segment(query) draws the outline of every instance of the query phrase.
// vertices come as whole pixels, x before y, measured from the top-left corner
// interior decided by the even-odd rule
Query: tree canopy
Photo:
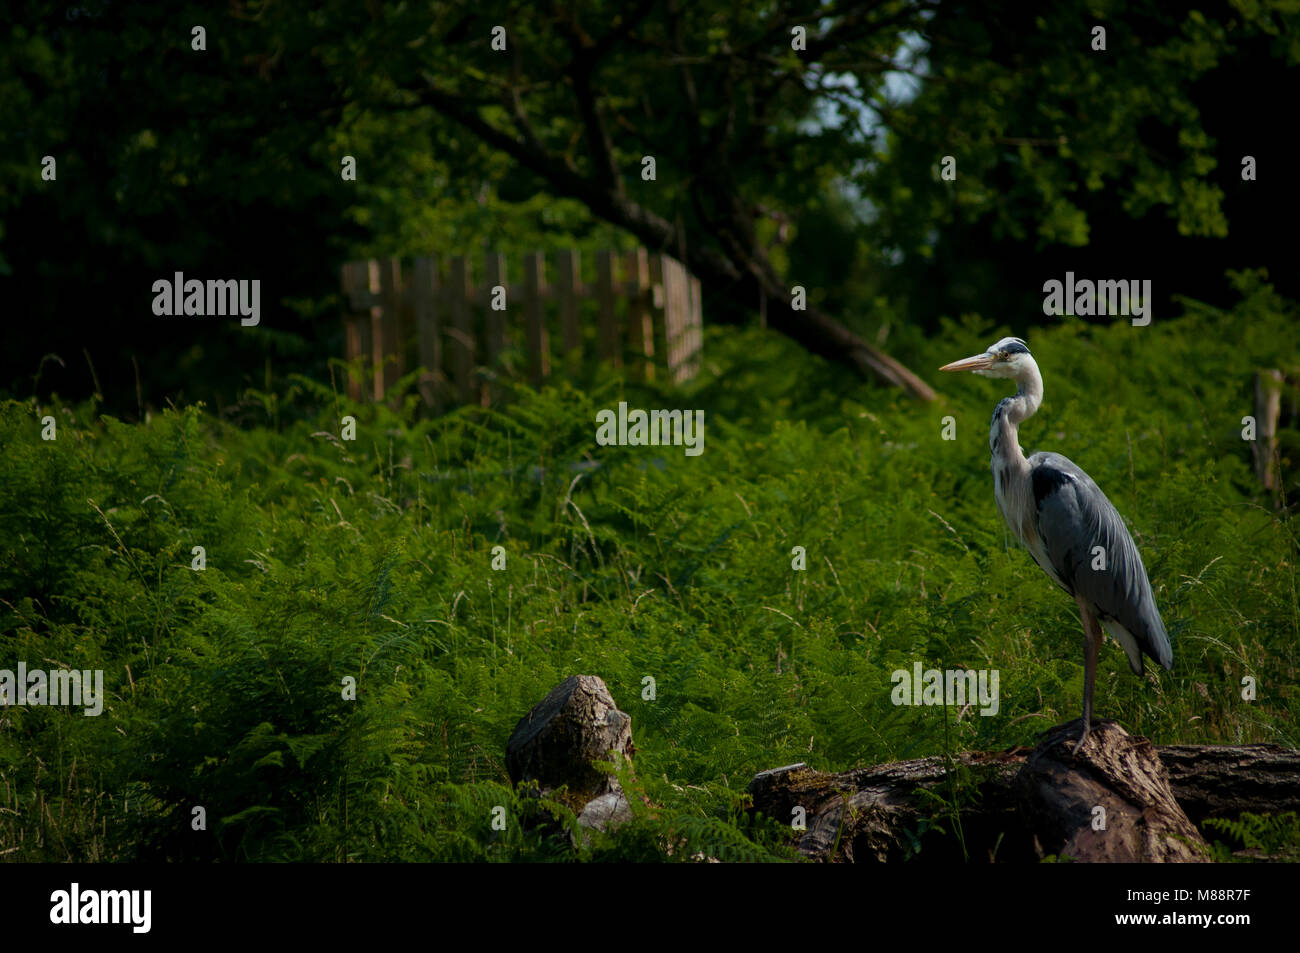
[[[1238,2],[1199,11],[1103,0],[1055,4],[934,2],[675,2],[323,4],[309,11],[278,4],[150,7],[100,0],[79,6],[22,3],[0,41],[0,271],[6,302],[30,331],[5,354],[4,380],[21,393],[47,352],[65,361],[42,368],[41,387],[89,385],[78,351],[90,353],[113,389],[134,390],[129,356],[167,357],[139,370],[152,396],[226,388],[260,376],[266,355],[310,371],[341,350],[333,318],[339,261],[357,253],[469,252],[638,242],[679,255],[703,280],[710,322],[763,321],[817,353],[925,397],[930,387],[887,353],[890,332],[933,332],[942,317],[977,311],[1023,328],[1041,320],[1042,283],[1069,270],[1152,279],[1159,303],[1176,294],[1227,302],[1226,268],[1268,267],[1283,293],[1295,292],[1269,225],[1296,200],[1273,96],[1300,54],[1295,11],[1285,3]],[[148,310],[150,280],[186,269],[262,278],[274,316],[251,333],[156,318]],[[357,181],[340,179],[343,156],[356,157]],[[807,289],[808,310],[792,307],[793,286]],[[43,157],[57,160],[57,179],[42,179]],[[1259,168],[1255,180],[1242,178],[1246,156]]]

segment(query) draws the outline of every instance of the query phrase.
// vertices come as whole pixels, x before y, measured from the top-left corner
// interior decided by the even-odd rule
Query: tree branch
[[[577,14],[571,12],[568,18],[557,18],[568,27],[567,37],[572,53],[572,59],[565,71],[573,90],[574,98],[592,155],[596,176],[601,186],[619,196],[625,192],[613,152],[613,145],[591,84],[594,70],[604,50],[599,43],[593,43],[577,23]],[[607,42],[617,32],[617,28],[604,37]]]
[[[570,13],[565,28],[574,58],[564,70],[573,87],[584,136],[591,149],[593,174],[585,175],[546,148],[524,110],[517,83],[503,92],[517,135],[492,124],[458,94],[439,86],[433,76],[425,74],[426,87],[414,93],[418,102],[431,107],[549,183],[551,190],[584,203],[595,215],[630,232],[649,248],[674,251],[712,294],[765,306],[767,323],[816,354],[849,366],[865,376],[874,376],[921,399],[934,400],[934,391],[906,368],[816,308],[795,311],[758,240],[751,204],[745,202],[722,154],[736,134],[734,128],[722,128],[706,138],[700,124],[698,93],[688,63],[678,63],[685,104],[691,178],[687,190],[699,221],[717,244],[686,243],[687,229],[683,222],[672,222],[626,196],[614,159],[612,144],[591,83],[595,65],[612,44],[611,35],[630,31],[637,17],[631,16],[599,41],[591,40]],[[670,28],[676,23],[674,54],[685,54],[680,18],[671,7]],[[727,314],[733,320],[741,320],[742,309],[732,308]]]

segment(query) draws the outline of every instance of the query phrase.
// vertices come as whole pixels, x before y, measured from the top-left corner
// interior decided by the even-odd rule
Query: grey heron
[[[1144,653],[1166,669],[1172,669],[1172,649],[1137,548],[1119,513],[1091,478],[1068,458],[1054,452],[1037,452],[1026,458],[1018,442],[1018,426],[1039,409],[1044,385],[1037,365],[1023,339],[1006,337],[982,353],[943,366],[942,371],[971,371],[981,376],[1015,380],[1018,392],[1000,401],[993,412],[990,435],[995,498],[1003,519],[1049,578],[1077,601],[1085,638],[1085,675],[1082,732],[1073,750],[1076,755],[1089,734],[1096,667],[1104,627],[1124,649],[1134,674],[1144,675]]]

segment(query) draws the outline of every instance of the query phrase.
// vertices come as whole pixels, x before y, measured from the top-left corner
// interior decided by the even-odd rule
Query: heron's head
[[[1005,337],[989,347],[986,352],[950,363],[939,369],[943,371],[971,371],[984,377],[1019,379],[1034,362],[1027,346],[1023,340],[1013,337]]]

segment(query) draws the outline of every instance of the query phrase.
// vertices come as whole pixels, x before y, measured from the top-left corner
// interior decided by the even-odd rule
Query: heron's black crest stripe
[[[1048,466],[1037,466],[1031,474],[1032,486],[1036,507],[1040,508],[1045,498],[1063,486],[1073,482],[1072,476],[1061,470]]]
[[[1016,354],[1022,353],[1029,354],[1030,352],[1026,344],[1020,339],[1013,339],[1014,340],[1002,348],[1003,353]]]

